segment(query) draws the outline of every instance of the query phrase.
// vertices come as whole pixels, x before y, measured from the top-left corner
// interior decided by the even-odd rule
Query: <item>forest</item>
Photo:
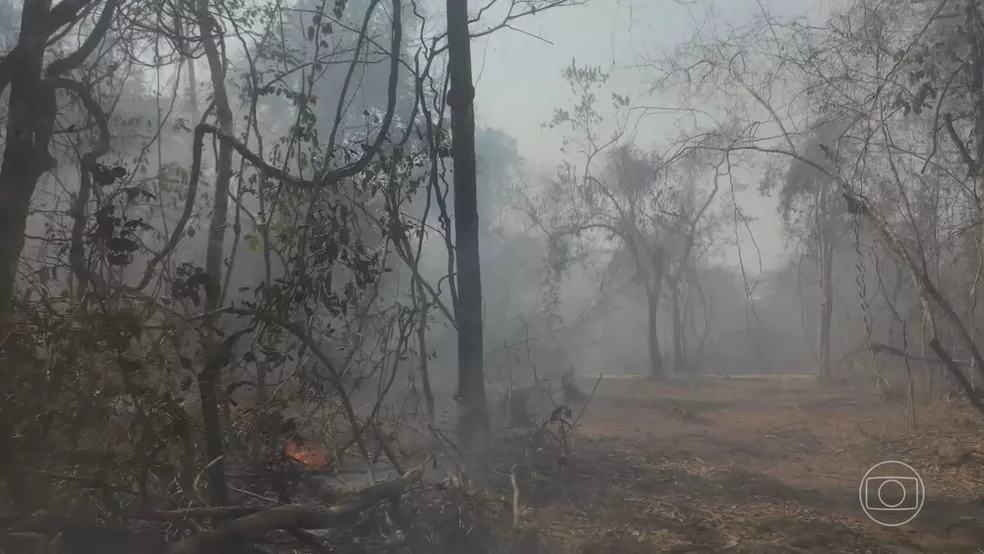
[[[976,431],[984,414],[984,315],[977,305],[984,264],[984,7],[980,0],[841,0],[797,8],[764,0],[648,0],[630,29],[612,22],[612,40],[664,15],[684,33],[609,66],[568,54],[544,29],[585,13],[637,14],[635,0],[0,0],[0,554],[382,552],[419,553],[850,552],[982,552],[984,443]],[[902,460],[918,480],[913,518],[884,523],[865,505],[866,469],[884,460]],[[487,79],[489,49],[522,41],[572,61],[542,68],[534,51]],[[552,102],[527,133],[521,104]]]

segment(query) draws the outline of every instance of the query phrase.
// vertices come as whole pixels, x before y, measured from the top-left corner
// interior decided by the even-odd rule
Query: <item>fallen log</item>
[[[243,547],[246,542],[263,538],[269,531],[279,530],[324,529],[339,526],[382,501],[397,502],[409,486],[422,478],[428,460],[394,479],[367,486],[340,503],[327,507],[320,505],[287,505],[270,508],[236,507],[208,507],[134,514],[130,518],[151,521],[174,521],[220,517],[235,518],[211,530],[199,533],[167,546],[163,538],[150,533],[80,524],[55,523],[41,526],[37,531],[20,531],[0,533],[0,553],[23,553],[30,552],[68,554],[214,554],[234,551],[238,554],[253,551]]]
[[[351,516],[356,515],[384,500],[398,501],[407,487],[420,480],[424,472],[425,463],[392,480],[367,486],[343,502],[327,508],[313,505],[293,505],[279,506],[255,512],[223,524],[215,529],[196,534],[171,545],[167,550],[167,554],[210,554],[228,543],[261,538],[271,531],[297,529],[324,529],[333,527],[349,520]],[[222,507],[174,511],[184,513],[186,517],[213,517],[221,514]],[[241,510],[241,508],[229,508],[229,510]]]

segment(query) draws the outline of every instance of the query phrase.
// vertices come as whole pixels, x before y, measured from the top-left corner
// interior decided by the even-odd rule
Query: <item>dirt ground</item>
[[[916,429],[906,429],[905,402],[882,402],[873,389],[821,389],[810,376],[751,378],[706,378],[684,383],[660,384],[640,379],[603,380],[578,427],[563,479],[544,477],[523,494],[530,509],[527,520],[565,552],[594,553],[834,553],[984,553],[984,447],[978,418],[964,407],[945,402],[916,405]],[[858,489],[869,467],[886,460],[903,461],[917,470],[925,485],[925,505],[914,520],[897,528],[877,525],[861,509]]]

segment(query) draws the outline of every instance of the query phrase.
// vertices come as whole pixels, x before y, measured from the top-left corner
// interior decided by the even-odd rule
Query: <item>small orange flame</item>
[[[320,468],[327,468],[331,463],[333,457],[331,452],[326,446],[315,444],[304,444],[294,439],[290,439],[285,444],[284,452],[289,457],[298,462],[311,467]]]

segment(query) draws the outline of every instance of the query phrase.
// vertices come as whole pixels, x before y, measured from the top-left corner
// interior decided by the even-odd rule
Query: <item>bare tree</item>
[[[735,95],[723,89],[725,83],[737,84],[736,89],[759,109],[725,151],[731,154],[756,152],[770,154],[817,172],[821,179],[835,185],[828,199],[840,194],[857,236],[867,232],[878,236],[912,278],[922,309],[931,349],[936,353],[952,378],[980,410],[984,406],[964,370],[943,343],[958,344],[980,375],[981,354],[968,317],[953,309],[956,302],[974,301],[964,295],[976,287],[946,290],[933,268],[942,221],[959,236],[979,226],[981,212],[976,191],[979,171],[969,133],[978,123],[974,99],[980,92],[980,78],[973,66],[978,55],[975,44],[978,2],[965,2],[959,10],[945,1],[898,6],[875,5],[859,0],[841,9],[820,26],[796,22],[780,23],[769,14],[723,39],[704,40],[675,66],[690,89],[734,103]],[[940,184],[951,184],[972,217],[943,220],[926,212],[942,209]],[[779,104],[775,98],[779,82],[794,87],[791,103]],[[834,120],[836,131],[829,136],[816,132]],[[828,209],[828,202],[816,202],[817,209]],[[958,25],[965,33],[950,33]],[[859,290],[864,308],[866,294]],[[831,308],[822,309],[824,319]]]
[[[705,177],[707,166],[706,160],[692,158],[686,162],[677,164],[676,180],[683,185],[685,189],[674,210],[667,213],[668,219],[669,266],[666,275],[666,292],[670,299],[673,328],[673,369],[675,373],[683,373],[690,369],[687,340],[693,308],[691,291],[700,286],[697,278],[698,262],[704,252],[712,246],[711,234],[716,220],[709,211],[719,192],[718,175],[713,176],[711,187],[700,200],[697,196],[699,190],[698,181]]]
[[[467,0],[447,0],[448,66],[450,86],[448,101],[451,108],[452,156],[454,165],[455,248],[457,291],[456,319],[458,323],[458,401],[461,410],[458,427],[459,441],[469,451],[481,446],[483,441],[489,434],[489,422],[486,404],[483,359],[482,303],[475,149],[474,90],[472,82],[470,38],[468,19]]]
[[[563,164],[556,179],[538,200],[529,202],[525,209],[528,217],[547,234],[550,251],[549,265],[559,276],[577,256],[570,239],[583,243],[614,243],[614,253],[609,263],[611,271],[632,270],[635,281],[642,285],[647,305],[647,339],[651,378],[662,379],[665,371],[658,330],[660,303],[668,283],[676,287],[667,293],[675,301],[679,300],[677,288],[688,269],[699,227],[717,192],[716,182],[704,198],[697,200],[696,185],[706,174],[707,167],[696,151],[682,141],[664,153],[644,153],[634,146],[623,125],[608,138],[601,127],[596,95],[608,78],[599,68],[572,66],[564,71],[564,76],[578,95],[573,110],[557,109],[550,127],[569,126],[572,132],[565,149],[573,158]],[[628,98],[613,94],[615,112],[625,112],[629,106]],[[676,349],[675,360],[683,359],[682,351]],[[677,304],[680,325],[678,329],[682,332],[682,315]],[[682,347],[682,340],[674,340],[674,346]]]

